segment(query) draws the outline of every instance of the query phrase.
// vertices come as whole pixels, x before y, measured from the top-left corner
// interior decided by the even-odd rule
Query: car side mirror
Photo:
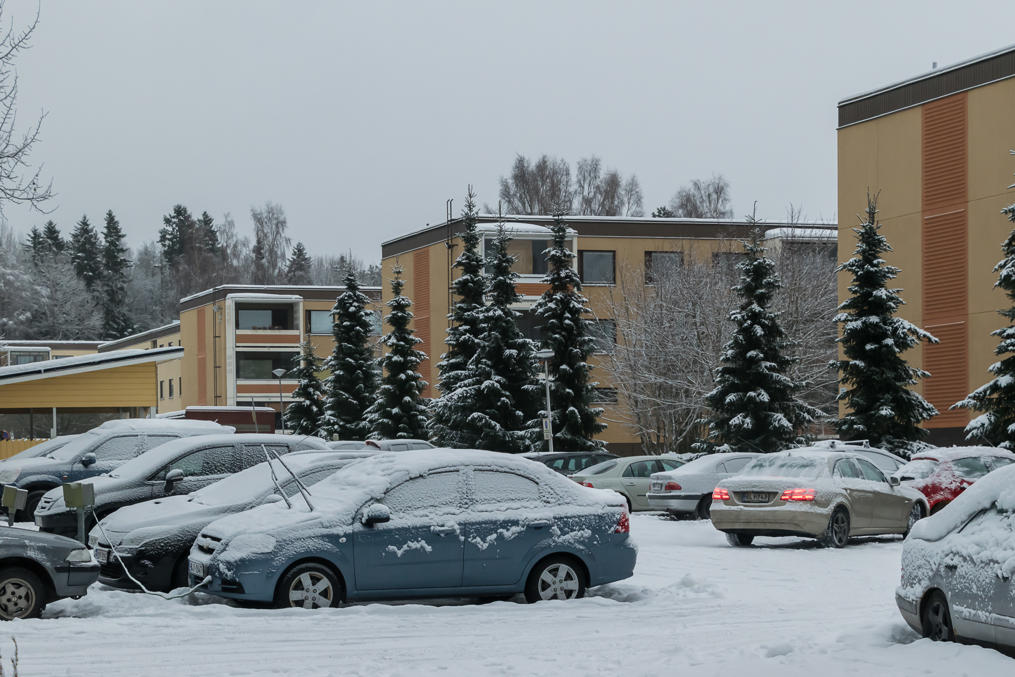
[[[178,468],[174,468],[167,473],[165,480],[165,490],[167,493],[173,491],[175,484],[182,480],[185,476],[182,470]]]
[[[364,526],[371,527],[377,524],[390,521],[391,517],[389,508],[381,503],[374,503],[364,509],[361,518],[361,522]]]
[[[896,476],[893,475],[888,478],[889,480],[889,484],[894,487],[896,487],[900,486],[901,482],[900,478]]]
[[[94,453],[90,452],[83,455],[80,460],[81,465],[86,468],[90,467],[96,463],[97,459]]]

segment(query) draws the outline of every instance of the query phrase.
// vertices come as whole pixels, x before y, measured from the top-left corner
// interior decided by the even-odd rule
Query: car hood
[[[142,542],[154,536],[164,536],[181,529],[198,529],[220,517],[242,509],[245,505],[210,506],[190,500],[191,496],[171,496],[126,506],[117,510],[101,521],[101,529],[97,526],[90,534],[102,540],[103,531],[113,544]]]
[[[63,474],[69,462],[45,457],[31,457],[22,459],[0,466],[0,483],[10,483],[21,477],[36,474]]]
[[[71,550],[85,547],[77,541],[67,537],[49,533],[13,527],[0,527],[0,545],[16,545],[20,547],[45,547],[67,549]]]
[[[277,535],[291,535],[295,537],[302,531],[326,524],[330,526],[337,526],[340,522],[333,513],[326,513],[319,511],[311,511],[296,498],[291,509],[283,503],[267,504],[217,519],[201,531],[224,541],[228,541],[240,534],[263,533],[271,533]]]

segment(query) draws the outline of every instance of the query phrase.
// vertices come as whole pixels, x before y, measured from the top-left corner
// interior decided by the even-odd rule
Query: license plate
[[[191,560],[189,562],[189,573],[197,578],[202,579],[206,576],[206,568],[204,563]]]
[[[771,494],[767,492],[744,492],[740,493],[740,502],[749,503],[766,503],[771,501]]]
[[[96,561],[100,564],[106,564],[110,561],[111,551],[104,549],[96,548],[94,551],[94,557]]]
[[[654,492],[660,491],[664,485],[660,482],[652,482],[651,486],[651,490]]]

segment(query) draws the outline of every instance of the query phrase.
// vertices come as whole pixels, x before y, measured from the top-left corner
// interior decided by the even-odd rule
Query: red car
[[[931,515],[943,508],[979,478],[998,468],[1015,463],[1015,454],[1003,449],[986,447],[950,447],[930,450],[916,454],[894,474],[903,483],[919,490],[927,497]]]

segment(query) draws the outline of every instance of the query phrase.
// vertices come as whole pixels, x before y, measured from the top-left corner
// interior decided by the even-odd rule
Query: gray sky
[[[498,182],[518,153],[532,157],[545,152],[574,161],[591,154],[641,182],[647,213],[692,178],[722,173],[730,180],[736,215],[746,214],[757,199],[759,217],[783,219],[787,203],[802,205],[807,218],[836,218],[836,102],[842,98],[970,57],[1013,42],[1014,2],[701,2],[220,2],[192,1],[46,2],[33,47],[20,61],[22,124],[44,108],[48,114],[36,153],[58,193],[52,217],[66,233],[84,212],[96,223],[108,207],[117,213],[132,245],[157,237],[162,217],[177,202],[217,217],[231,211],[242,234],[250,233],[249,207],[270,200],[285,206],[293,240],[303,240],[314,254],[349,250],[369,260],[379,259],[381,241],[443,220],[445,199],[454,196],[457,215],[467,183],[475,184],[481,202],[496,205]],[[46,217],[10,209],[11,224],[22,233]],[[34,12],[35,2],[8,0],[8,13],[24,21]]]

